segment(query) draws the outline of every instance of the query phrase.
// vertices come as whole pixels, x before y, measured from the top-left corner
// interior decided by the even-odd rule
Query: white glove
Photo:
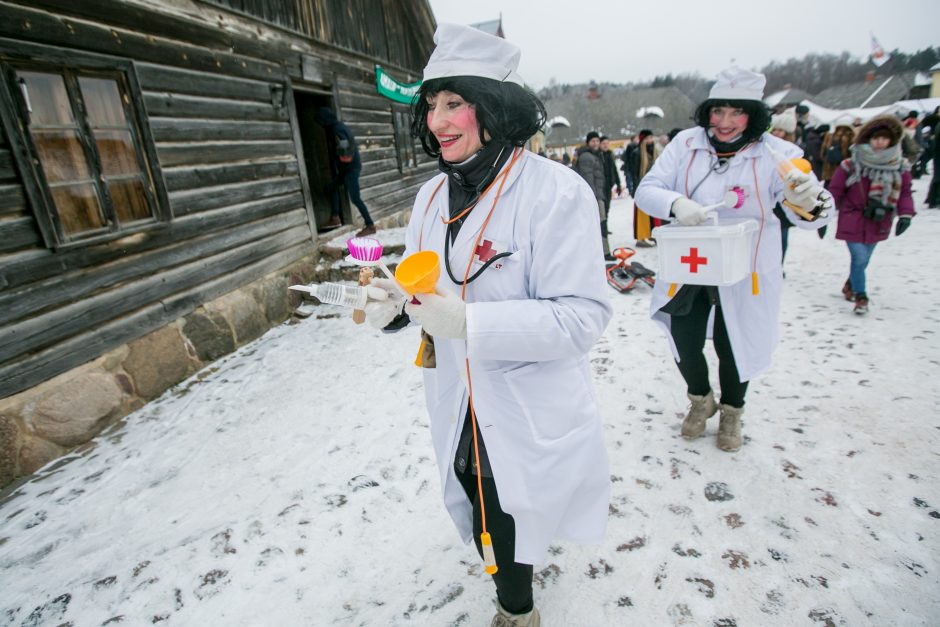
[[[463,339],[467,338],[466,319],[466,305],[458,295],[450,293],[442,294],[416,294],[415,297],[420,304],[409,302],[405,305],[405,310],[411,319],[421,325],[427,333],[436,338],[456,338]]]
[[[700,224],[707,219],[707,212],[702,205],[686,197],[679,197],[672,204],[671,210],[677,221],[684,226],[695,226]]]
[[[812,213],[816,208],[817,202],[817,198],[825,191],[822,185],[815,181],[810,175],[795,169],[787,173],[783,191],[785,199],[790,203],[799,207],[805,211]]]
[[[366,316],[366,321],[373,327],[377,329],[384,329],[403,309],[404,299],[392,280],[377,278],[371,280],[368,287],[369,298],[363,310]]]

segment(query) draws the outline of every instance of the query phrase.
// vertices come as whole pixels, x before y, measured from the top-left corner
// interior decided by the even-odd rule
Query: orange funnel
[[[428,293],[434,293],[436,284],[440,275],[440,267],[439,258],[436,252],[428,250],[411,254],[400,262],[395,271],[395,279],[409,295]]]

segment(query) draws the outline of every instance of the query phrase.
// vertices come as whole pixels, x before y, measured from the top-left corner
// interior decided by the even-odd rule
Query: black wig
[[[471,76],[434,78],[423,83],[412,104],[413,119],[411,129],[412,135],[421,141],[424,151],[433,158],[440,155],[440,145],[427,126],[428,105],[427,98],[443,91],[449,91],[457,94],[474,106],[480,130],[480,141],[485,144],[489,141],[484,136],[484,130],[492,140],[503,141],[515,146],[521,146],[543,126],[547,118],[545,107],[533,93],[518,84]]]
[[[698,106],[693,115],[694,122],[707,130],[710,128],[710,113],[713,108],[722,106],[740,109],[748,115],[748,123],[743,133],[746,140],[752,141],[757,139],[771,127],[771,113],[769,109],[763,102],[752,100],[707,99]]]

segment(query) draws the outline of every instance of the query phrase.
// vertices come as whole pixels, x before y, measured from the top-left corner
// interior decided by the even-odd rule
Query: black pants
[[[340,187],[345,186],[347,193],[352,204],[357,207],[364,221],[365,225],[372,225],[373,223],[367,208],[361,197],[359,178],[361,173],[361,169],[353,169],[338,174],[337,178],[332,181],[328,187],[331,196],[332,216],[340,217],[341,213],[340,194]]]
[[[708,317],[713,304],[709,296],[708,290],[700,289],[694,299],[690,311],[683,315],[671,315],[671,334],[675,342],[680,359],[677,363],[679,370],[687,384],[689,394],[698,395],[706,395],[710,389],[708,366],[703,352],[706,338]],[[713,333],[713,342],[719,361],[719,381],[721,389],[721,403],[739,408],[743,406],[748,383],[740,380],[723,317],[721,306],[716,306]]]
[[[515,540],[515,527],[513,517],[501,510],[495,482],[492,478],[482,477],[483,503],[486,512],[487,528],[492,540],[498,571],[492,576],[497,589],[497,596],[502,607],[509,612],[516,614],[531,611],[533,607],[533,566],[514,562]],[[457,477],[473,506],[473,534],[478,553],[482,556],[482,547],[480,541],[482,526],[480,500],[477,487],[477,477],[471,473],[471,464],[467,463],[463,472],[457,471]]]

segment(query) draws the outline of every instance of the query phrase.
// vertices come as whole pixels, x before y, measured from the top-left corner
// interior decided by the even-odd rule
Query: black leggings
[[[484,504],[487,518],[487,530],[490,534],[493,545],[498,571],[493,576],[499,602],[506,611],[516,614],[532,611],[533,606],[533,566],[514,562],[515,542],[515,527],[513,517],[503,512],[500,506],[495,483],[492,478],[482,477],[482,483]],[[482,530],[482,523],[480,503],[477,486],[477,477],[471,473],[471,464],[467,463],[464,472],[457,472],[457,477],[473,505],[473,534],[478,553],[482,556],[480,537]]]
[[[698,291],[688,315],[671,315],[671,334],[675,342],[680,359],[677,363],[679,370],[687,384],[689,394],[704,395],[711,389],[706,359],[703,353],[706,339],[707,323],[712,304],[707,291],[703,289]],[[739,408],[744,406],[747,383],[740,380],[720,305],[716,306],[713,333],[713,342],[719,362],[719,380],[721,391],[721,403]]]

